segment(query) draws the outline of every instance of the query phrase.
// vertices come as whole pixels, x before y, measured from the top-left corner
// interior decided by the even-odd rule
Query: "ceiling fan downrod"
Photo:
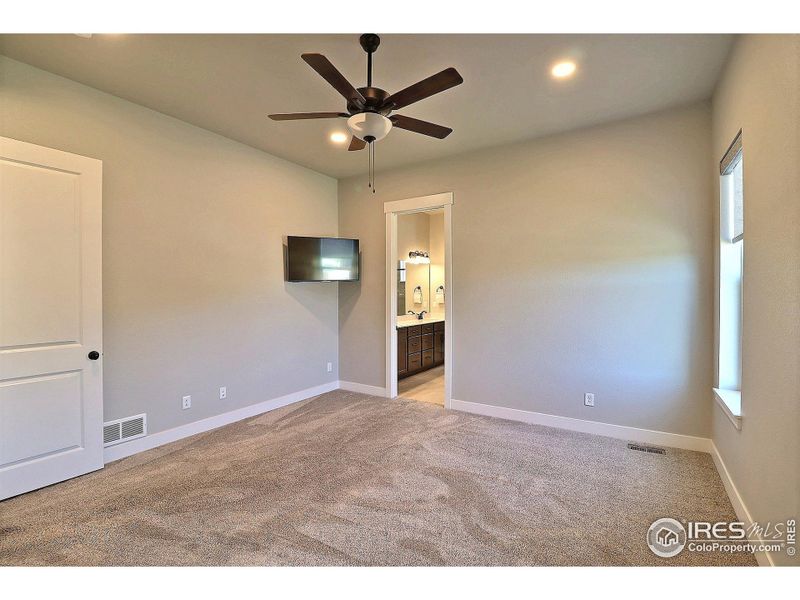
[[[373,53],[376,51],[380,44],[380,37],[376,34],[362,34],[359,39],[360,44],[367,54],[367,88],[372,88]],[[371,136],[365,136],[364,140],[368,145],[368,186],[374,195],[376,193],[375,186],[374,170],[375,160],[375,137]]]
[[[362,34],[359,39],[360,44],[362,48],[367,54],[367,87],[372,87],[372,55],[378,48],[380,44],[380,37],[376,34],[371,33],[369,34]]]

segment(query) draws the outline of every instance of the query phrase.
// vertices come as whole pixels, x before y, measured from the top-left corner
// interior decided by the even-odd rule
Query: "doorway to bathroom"
[[[452,192],[385,203],[387,247],[386,251],[387,295],[386,304],[387,392],[390,398],[398,397],[450,407],[453,357],[452,349],[451,230]]]

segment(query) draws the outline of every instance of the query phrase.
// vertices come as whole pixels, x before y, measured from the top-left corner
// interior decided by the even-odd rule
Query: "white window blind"
[[[743,239],[743,172],[742,149],[742,132],[740,130],[733,141],[720,162],[720,174],[724,176],[732,176],[731,216],[732,222],[731,242],[737,242]]]

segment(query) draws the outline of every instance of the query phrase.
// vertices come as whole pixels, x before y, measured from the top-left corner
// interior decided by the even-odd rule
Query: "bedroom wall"
[[[377,174],[377,195],[371,192],[363,175],[339,181],[339,233],[361,238],[363,276],[359,286],[339,287],[340,379],[384,388],[385,235],[383,202],[449,191],[453,191],[453,293],[454,349],[453,398],[460,400],[703,437],[710,435],[711,401],[713,271],[711,185],[708,174],[711,132],[708,102],[606,125]],[[584,391],[596,393],[596,407],[583,407]]]
[[[336,180],[118,98],[0,56],[0,135],[103,160],[103,252],[104,396],[106,420],[147,412],[150,434],[338,379],[338,372],[326,373],[326,362],[338,363],[337,284],[290,284],[283,282],[283,235],[337,235],[337,185]],[[181,409],[181,396],[192,395],[192,409]],[[218,400],[218,387],[227,386],[228,399]]]
[[[713,409],[713,440],[751,518],[762,524],[800,517],[800,313],[800,103],[800,36],[753,35],[739,37],[713,97],[713,119],[712,172],[715,240],[718,236],[719,184],[719,162],[737,132],[743,130],[744,240],[742,359],[742,409],[741,430],[737,430],[717,405]],[[798,560],[778,551],[771,556],[777,564],[798,564]]]

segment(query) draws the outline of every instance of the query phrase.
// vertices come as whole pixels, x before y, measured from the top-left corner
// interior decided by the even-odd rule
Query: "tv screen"
[[[357,281],[359,277],[359,240],[352,239],[287,236],[287,243],[286,280],[292,282],[337,281]]]

